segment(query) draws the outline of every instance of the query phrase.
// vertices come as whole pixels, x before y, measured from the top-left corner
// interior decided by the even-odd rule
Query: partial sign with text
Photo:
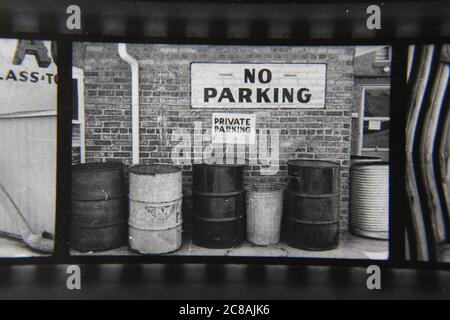
[[[255,114],[220,113],[213,113],[212,118],[212,143],[228,143],[253,144],[255,143],[256,129],[256,118]]]

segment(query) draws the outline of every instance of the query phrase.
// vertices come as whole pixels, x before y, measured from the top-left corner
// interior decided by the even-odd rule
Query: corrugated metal
[[[350,200],[351,206],[350,227],[352,232],[358,235],[375,238],[384,239],[388,239],[389,225],[389,168],[387,164],[358,164],[351,167],[351,193]]]

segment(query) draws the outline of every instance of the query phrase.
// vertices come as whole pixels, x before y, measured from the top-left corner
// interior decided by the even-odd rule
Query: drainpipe
[[[139,164],[140,160],[139,147],[140,143],[139,142],[139,68],[138,61],[129,55],[127,51],[126,44],[122,43],[118,43],[118,50],[119,56],[131,66],[132,80],[131,84],[132,88],[132,106],[131,104],[132,112],[132,164]]]

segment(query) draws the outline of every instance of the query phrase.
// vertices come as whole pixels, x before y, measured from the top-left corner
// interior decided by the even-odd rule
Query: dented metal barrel
[[[129,172],[130,185],[129,196],[130,215],[129,222],[129,242],[131,249],[146,254],[160,254],[172,252],[178,250],[182,244],[182,169],[176,166],[165,164],[154,164],[150,165],[137,165],[130,167]]]
[[[361,162],[351,166],[350,171],[350,231],[355,234],[361,236],[380,239],[388,239],[389,235],[389,167],[387,162]]]
[[[244,167],[239,165],[203,164],[195,164],[193,167],[193,196],[194,200],[193,213],[193,242],[197,245],[209,248],[228,248],[236,246],[242,243],[245,237],[245,216],[243,180],[243,173]]]
[[[328,250],[336,248],[339,244],[340,188],[340,164],[328,161],[312,160],[293,160],[288,162],[288,167],[289,183],[286,192],[286,196],[287,200],[286,205],[286,222],[287,242],[290,246],[301,249],[310,250]]]
[[[121,247],[127,243],[127,221],[128,217],[126,208],[124,178],[124,168],[121,163],[109,162],[103,163],[89,163],[72,166],[72,199],[71,222],[71,243],[73,248],[81,252],[94,251],[103,251]]]

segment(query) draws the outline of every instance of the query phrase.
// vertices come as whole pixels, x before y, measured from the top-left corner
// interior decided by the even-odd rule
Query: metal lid
[[[383,161],[359,161],[361,162],[357,162],[353,164],[352,163],[352,167],[357,166],[388,166],[389,164],[389,162]]]
[[[302,167],[321,168],[333,168],[340,167],[340,164],[336,162],[325,160],[303,160],[297,159],[299,160],[289,160],[287,163],[288,165],[298,167]]]
[[[123,168],[124,165],[120,162],[91,162],[93,163],[88,163],[72,165],[72,170],[77,171],[104,171]]]
[[[236,167],[243,167],[247,165],[243,164],[219,164],[215,163],[211,164],[206,163],[202,163],[200,164],[194,164],[194,166],[201,166],[218,167],[231,167],[229,168]]]
[[[351,160],[362,160],[360,161],[368,160],[373,161],[378,160],[376,161],[381,161],[381,157],[371,156],[352,155],[350,157]]]
[[[251,183],[253,184],[249,184],[244,187],[245,189],[248,193],[266,194],[277,193],[282,191],[285,189],[286,185],[279,183]]]
[[[178,172],[182,170],[180,167],[174,165],[168,164],[141,164],[137,165],[134,165],[129,168],[129,172],[132,173],[140,175],[146,175],[167,174],[174,173]]]

